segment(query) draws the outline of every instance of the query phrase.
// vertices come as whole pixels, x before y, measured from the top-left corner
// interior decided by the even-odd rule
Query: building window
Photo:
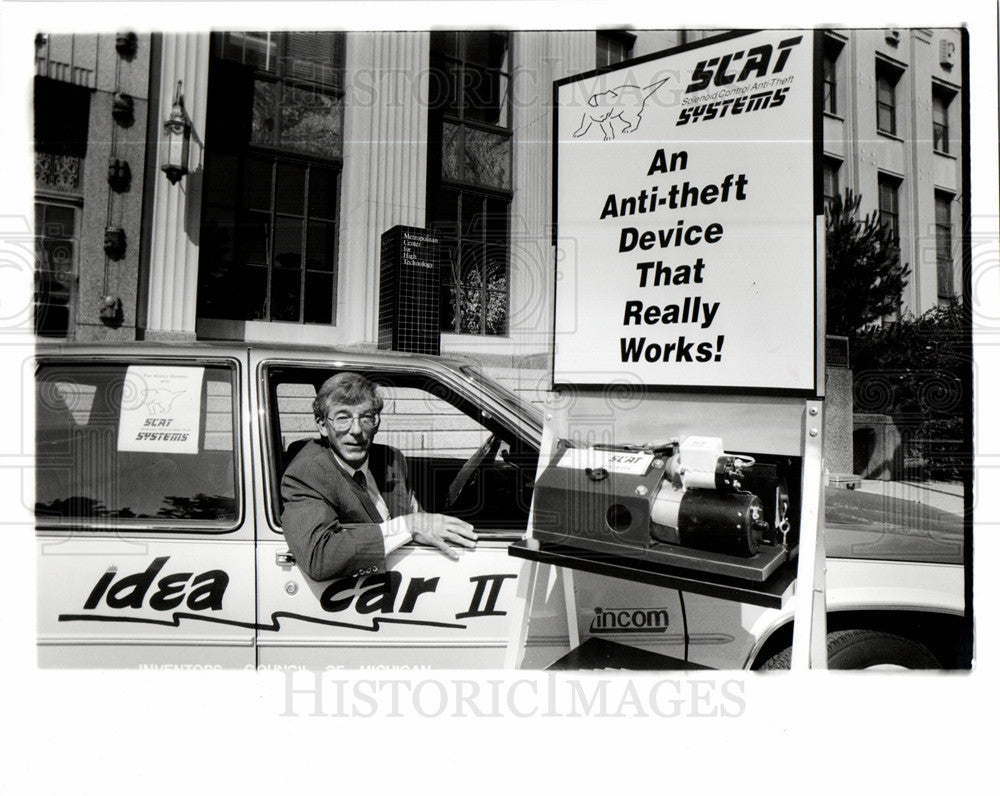
[[[934,85],[932,91],[933,145],[936,152],[947,154],[950,152],[950,137],[949,110],[954,93],[938,85]]]
[[[36,76],[34,83],[35,197],[35,243],[36,255],[34,309],[34,328],[37,336],[63,338],[72,337],[79,254],[79,216],[83,203],[83,169],[87,148],[91,92],[87,88]]]
[[[823,171],[824,187],[824,207],[829,211],[835,199],[840,193],[840,184],[839,173],[841,166],[841,161],[828,157],[824,159]]]
[[[39,198],[35,204],[35,235],[36,257],[34,309],[35,321],[35,334],[41,337],[68,337],[72,328],[72,310],[75,291],[78,251],[77,224],[78,207],[65,203]]]
[[[631,57],[635,39],[633,34],[617,31],[597,31],[596,36],[596,67],[601,68],[617,64],[627,60]]]
[[[839,57],[843,47],[843,43],[828,37],[824,39],[823,52],[824,112],[834,115],[838,114],[839,103],[838,98],[837,66]]]
[[[896,105],[897,105],[896,88],[902,74],[900,70],[883,61],[876,61],[876,89],[877,127],[878,131],[892,135],[897,135]]]
[[[286,33],[258,32],[254,33],[222,33],[216,38],[215,56],[252,69],[252,107],[250,144],[312,154],[325,158],[342,157],[344,33]]]
[[[506,32],[431,32],[431,105],[429,117],[428,178],[428,223],[442,239],[445,262],[442,274],[441,329],[447,332],[482,335],[504,335],[508,332],[512,146],[509,93],[510,51]]]
[[[344,37],[342,33],[259,33],[216,33],[210,72],[198,305],[198,317],[325,324],[336,324],[338,219],[343,127],[343,77]]]
[[[246,157],[238,168],[205,191],[202,258],[208,265],[199,282],[199,315],[211,318],[333,324],[335,319],[337,244],[337,209],[339,170],[314,163],[289,161],[277,156]]]
[[[935,224],[938,300],[941,305],[948,305],[953,303],[956,297],[954,282],[954,271],[952,253],[952,228],[951,209],[953,198],[951,194],[941,191],[935,191]]]
[[[900,236],[899,213],[899,189],[901,182],[898,178],[883,174],[879,174],[878,179],[879,205],[879,213],[882,226],[889,227],[898,245]]]
[[[507,333],[509,293],[509,199],[467,190],[451,190],[443,187],[438,194],[435,212],[431,225],[445,239],[445,265],[442,293],[442,330],[463,334],[502,335]]]
[[[878,174],[879,219],[882,226],[888,227],[893,236],[893,243],[896,248],[897,256],[901,256],[900,239],[899,192],[901,180],[892,176],[884,174]],[[896,304],[896,311],[887,316],[885,320],[898,320],[901,313],[901,296],[898,296]]]

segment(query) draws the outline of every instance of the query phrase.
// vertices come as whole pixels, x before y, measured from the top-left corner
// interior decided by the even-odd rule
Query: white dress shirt
[[[353,477],[356,472],[364,473],[368,494],[383,520],[379,525],[383,538],[386,556],[413,539],[410,533],[408,515],[401,515],[395,518],[391,518],[389,509],[382,496],[377,490],[374,478],[369,468],[367,459],[357,468],[351,466],[334,452],[333,453],[339,464]],[[420,508],[415,496],[411,495],[411,509],[413,513],[419,512]]]

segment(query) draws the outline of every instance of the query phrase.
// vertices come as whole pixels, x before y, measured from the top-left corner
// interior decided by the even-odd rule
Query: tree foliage
[[[905,464],[908,477],[959,479],[968,465],[966,433],[967,414],[972,388],[972,355],[968,312],[960,306],[937,307],[917,317],[908,316],[895,323],[863,329],[853,339],[851,354],[854,377],[854,411],[890,415],[903,435]]]
[[[826,213],[827,333],[850,338],[855,413],[888,414],[901,434],[906,478],[959,479],[967,466],[965,417],[971,389],[971,354],[968,313],[960,306],[937,307],[919,316],[908,314],[891,323],[875,323],[897,312],[901,292],[910,277],[910,267],[900,261],[898,241],[877,211],[861,217],[861,196],[849,192],[836,198]]]
[[[910,274],[909,265],[900,262],[898,241],[889,227],[883,224],[877,211],[860,217],[861,195],[848,190],[845,196],[836,196],[826,215],[827,334],[852,336],[865,326],[896,311],[902,290]]]

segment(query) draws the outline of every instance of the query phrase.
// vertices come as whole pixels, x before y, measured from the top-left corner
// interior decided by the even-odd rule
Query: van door
[[[254,665],[254,574],[252,506],[245,500],[250,464],[241,453],[240,431],[247,409],[241,383],[244,365],[236,358],[176,354],[166,358],[101,354],[39,356],[36,374],[36,530],[38,550],[38,657],[40,666],[105,667],[237,667]]]
[[[258,534],[259,614],[258,647],[260,664],[355,668],[500,667],[503,662],[518,579],[527,564],[506,554],[508,545],[525,531],[538,450],[514,424],[485,409],[474,388],[455,377],[403,368],[362,363],[339,365],[260,361],[256,367],[264,457],[263,522]],[[397,447],[406,457],[411,485],[423,510],[459,515],[476,526],[481,538],[475,551],[462,550],[456,562],[434,549],[408,543],[388,557],[388,573],[355,576],[350,573],[328,581],[315,582],[288,558],[288,547],[280,533],[280,474],[307,439],[318,437],[311,404],[323,380],[343,369],[363,372],[378,383],[385,401],[376,442]],[[564,613],[546,630],[543,621],[534,643],[566,645],[566,621]]]

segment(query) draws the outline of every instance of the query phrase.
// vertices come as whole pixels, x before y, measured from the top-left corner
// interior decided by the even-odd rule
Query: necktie
[[[360,471],[356,471],[353,475],[354,481],[361,487],[365,494],[372,502],[376,510],[384,519],[388,519],[391,515],[390,511],[381,496],[369,491],[365,474]]]

